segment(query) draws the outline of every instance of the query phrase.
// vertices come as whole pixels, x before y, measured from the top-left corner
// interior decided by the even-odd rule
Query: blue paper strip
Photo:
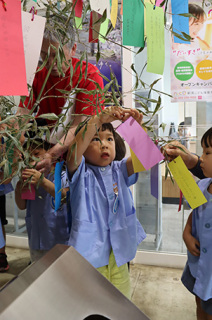
[[[61,192],[62,194],[61,187],[61,174],[64,161],[60,161],[62,162],[57,162],[55,168],[55,211],[56,211],[60,208],[61,202]]]
[[[158,198],[158,164],[157,164],[151,168],[151,173],[150,177],[151,183],[151,195],[155,197],[157,200]]]
[[[178,0],[172,1],[174,0],[171,1],[172,13],[173,31],[183,37],[184,36],[180,33],[183,32],[189,35],[189,19],[188,17],[180,16],[178,15],[181,14],[189,13],[188,4],[188,0]],[[191,44],[189,43],[191,42],[182,40],[175,36],[174,37],[174,42],[177,43],[182,43]]]
[[[0,223],[0,248],[3,248],[5,246],[5,242],[2,229],[1,220]]]

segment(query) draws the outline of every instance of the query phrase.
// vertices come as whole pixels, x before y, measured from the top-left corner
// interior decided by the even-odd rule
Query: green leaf
[[[37,118],[41,118],[49,120],[58,120],[58,116],[54,113],[46,113],[48,114],[43,114],[38,116]]]

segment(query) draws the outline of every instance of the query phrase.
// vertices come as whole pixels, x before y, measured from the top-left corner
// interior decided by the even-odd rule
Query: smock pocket
[[[95,222],[84,221],[80,221],[76,219],[75,219],[72,223],[71,233],[69,243],[69,245],[73,246],[80,254],[84,256],[84,257],[89,255],[94,251],[96,242],[97,240],[97,226]]]

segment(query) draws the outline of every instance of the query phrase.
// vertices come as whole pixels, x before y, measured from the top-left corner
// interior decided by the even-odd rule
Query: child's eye
[[[91,140],[94,141],[99,141],[101,140],[97,137],[95,137]]]
[[[39,153],[34,153],[34,157],[39,157]]]
[[[108,141],[113,141],[113,139],[114,138],[110,137],[109,136]]]

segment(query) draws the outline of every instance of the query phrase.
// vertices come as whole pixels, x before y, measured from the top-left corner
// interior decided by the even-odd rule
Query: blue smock
[[[2,195],[6,195],[8,193],[12,192],[14,189],[12,185],[12,183],[7,183],[9,184],[4,184],[0,185],[0,196]]]
[[[134,258],[136,253],[138,244],[146,237],[144,230],[137,219],[132,196],[129,186],[135,184],[138,178],[138,174],[134,174],[128,177],[126,162],[127,159],[112,162],[111,165],[104,167],[93,166],[85,163],[84,156],[81,163],[73,176],[69,175],[70,185],[70,208],[72,216],[72,225],[69,243],[73,247],[96,268],[108,265],[110,253],[112,248],[115,258],[117,266],[121,266]],[[117,196],[114,191],[114,184],[118,186],[118,203]],[[119,204],[114,206],[115,202]]]
[[[27,200],[26,213],[26,218],[25,216],[27,230],[29,241],[29,245],[32,250],[49,250],[57,244],[68,244],[69,236],[70,232],[69,231],[68,223],[67,208],[66,203],[62,204],[60,208],[55,212],[54,202],[54,198],[40,186],[36,192],[36,196],[35,200]],[[67,176],[65,172],[63,172],[62,175],[61,187],[64,188],[68,187],[68,181]],[[54,183],[54,174],[49,174],[46,178]]]
[[[192,234],[200,243],[200,257],[193,256],[189,251],[188,254],[188,263],[191,274],[196,279],[193,291],[200,298],[205,301],[212,298],[212,194],[209,193],[207,189],[212,182],[212,178],[209,178],[198,181],[198,185],[205,196],[208,202],[193,210],[192,216]]]

